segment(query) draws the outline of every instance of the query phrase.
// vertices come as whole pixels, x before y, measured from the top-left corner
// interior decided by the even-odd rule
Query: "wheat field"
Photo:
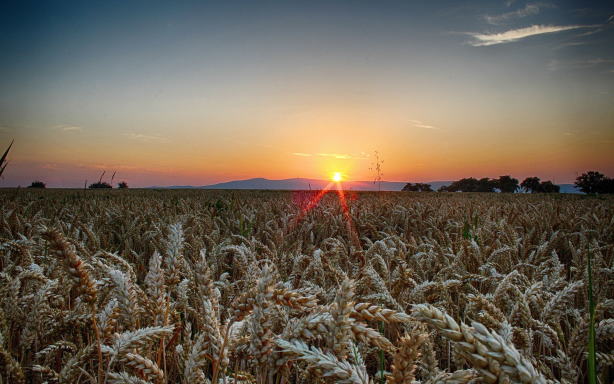
[[[335,192],[327,193],[317,205],[312,203],[318,192],[152,190],[106,191],[39,191],[7,190],[0,192],[3,219],[0,224],[0,379],[2,383],[337,383],[574,383],[587,381],[587,345],[590,326],[588,264],[590,257],[593,298],[597,381],[612,383],[614,328],[614,199],[601,197],[448,193],[345,193],[347,211]]]

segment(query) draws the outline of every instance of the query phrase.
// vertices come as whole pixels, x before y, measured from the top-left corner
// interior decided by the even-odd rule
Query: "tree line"
[[[504,193],[512,193],[520,191],[527,193],[560,193],[560,187],[549,180],[545,181],[541,181],[539,177],[527,177],[520,184],[518,179],[514,178],[509,175],[505,175],[496,179],[486,178],[477,179],[472,177],[461,179],[453,182],[447,186],[443,186],[438,189],[439,192],[493,192],[498,191]],[[588,194],[609,194],[614,193],[614,179],[607,177],[599,172],[595,171],[589,171],[577,177],[574,184],[581,191]],[[401,191],[432,192],[433,190],[430,184],[422,183],[407,183]]]

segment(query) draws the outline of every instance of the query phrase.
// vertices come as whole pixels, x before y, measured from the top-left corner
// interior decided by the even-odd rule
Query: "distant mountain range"
[[[203,186],[171,186],[162,188],[185,189],[228,189],[281,190],[317,190],[324,189],[327,185],[331,184],[330,189],[336,189],[336,184],[326,180],[302,178],[292,178],[288,179],[274,180],[263,178],[253,178],[251,179],[231,181]],[[368,191],[377,191],[379,188],[378,184],[371,181],[345,181],[341,183],[345,190]],[[406,182],[381,181],[381,191],[400,191],[406,184]],[[559,184],[561,193],[580,193],[573,184]],[[451,185],[452,181],[433,181],[426,184],[430,184],[433,190],[436,190],[443,186]]]

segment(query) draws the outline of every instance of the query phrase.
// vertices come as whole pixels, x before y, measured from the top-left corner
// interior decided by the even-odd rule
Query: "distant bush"
[[[27,188],[46,188],[46,184],[44,182],[37,180],[38,181],[33,181],[29,187]]]
[[[112,187],[109,183],[100,181],[89,185],[88,189],[111,189]]]
[[[121,189],[128,189],[129,187],[126,181],[121,181],[123,182],[118,183],[118,188]]]

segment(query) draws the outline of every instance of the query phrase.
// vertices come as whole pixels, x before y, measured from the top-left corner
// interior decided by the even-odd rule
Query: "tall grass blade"
[[[14,142],[14,140],[12,140],[10,144],[0,159],[0,175],[1,177],[6,167],[6,158]]]
[[[593,296],[593,289],[592,272],[591,261],[592,255],[589,249],[588,256],[588,285],[589,307],[589,314],[590,318],[589,322],[588,353],[588,380],[589,384],[597,384],[596,375],[596,362],[595,339],[595,302]]]

